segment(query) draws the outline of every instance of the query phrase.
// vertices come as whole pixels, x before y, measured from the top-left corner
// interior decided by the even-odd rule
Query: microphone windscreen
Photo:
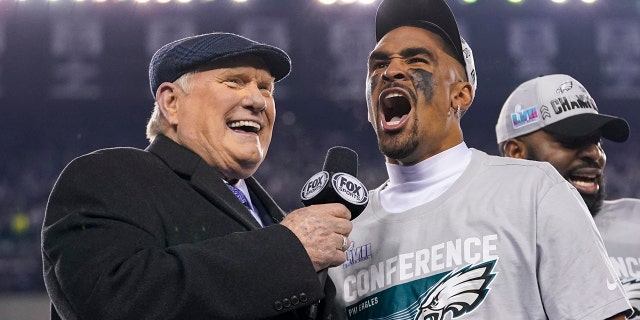
[[[341,146],[336,146],[329,149],[326,156],[323,168],[323,170],[329,172],[330,174],[340,172],[346,173],[351,175],[357,178],[358,168],[358,157],[357,153],[353,150],[349,148]]]
[[[351,211],[352,219],[361,213],[368,203],[368,192],[364,184],[357,179],[358,165],[358,157],[356,152],[348,148],[341,146],[337,146],[329,149],[326,156],[323,170],[312,176],[303,186],[300,194],[302,202],[306,206],[315,204],[334,203],[342,203]]]

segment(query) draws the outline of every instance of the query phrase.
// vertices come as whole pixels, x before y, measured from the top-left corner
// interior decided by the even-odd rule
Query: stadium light
[[[358,4],[367,5],[371,4],[377,1],[378,0],[317,0],[320,4],[327,5],[336,5],[334,4],[347,5]]]

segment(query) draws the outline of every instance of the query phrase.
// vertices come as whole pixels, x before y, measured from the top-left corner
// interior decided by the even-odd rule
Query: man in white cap
[[[379,147],[385,157],[389,180],[371,192],[367,208],[354,219],[346,263],[329,270],[338,290],[337,296],[349,319],[591,319],[622,319],[630,307],[587,210],[578,194],[549,164],[494,156],[466,147],[459,120],[471,105],[477,86],[471,50],[461,38],[452,12],[444,0],[383,0],[376,14],[376,45],[369,57],[366,90],[369,119],[376,133]]]
[[[503,106],[496,125],[496,132],[500,155],[509,157],[548,162],[556,168],[560,174],[576,188],[585,202],[601,234],[611,261],[623,285],[634,310],[633,318],[640,317],[640,199],[625,198],[609,201],[604,200],[606,196],[604,171],[607,159],[601,143],[602,138],[615,142],[625,142],[629,135],[629,125],[624,119],[600,113],[595,101],[580,82],[566,74],[553,74],[535,78],[520,84],[510,95]]]

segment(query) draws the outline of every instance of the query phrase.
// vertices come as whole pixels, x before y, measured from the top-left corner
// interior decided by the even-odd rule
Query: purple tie
[[[267,226],[273,224],[272,217],[260,210],[254,210],[249,202],[247,198],[241,190],[234,186],[227,184],[228,188],[231,190],[241,203],[245,205],[249,210],[257,213],[260,218],[261,221],[263,226]]]
[[[241,190],[236,187],[232,185],[227,184],[228,187],[234,194],[242,204],[246,206],[249,210],[253,210],[252,209],[251,205],[246,197],[242,192]]]

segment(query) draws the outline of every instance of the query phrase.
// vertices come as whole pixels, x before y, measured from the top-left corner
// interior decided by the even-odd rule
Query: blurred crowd
[[[60,143],[43,146],[37,149],[22,150],[22,156],[5,157],[0,172],[0,292],[44,291],[40,250],[40,231],[48,195],[59,173],[70,160],[82,154],[98,148],[121,145],[139,145],[144,142],[140,136],[121,136],[116,140],[85,142],[80,146],[66,147]],[[359,179],[369,188],[374,188],[384,181],[386,174],[381,156],[376,146],[375,137],[366,123],[354,128],[329,128],[317,130],[319,124],[285,120],[289,115],[284,111],[279,117],[279,122],[266,160],[257,173],[258,178],[287,212],[302,205],[299,194],[301,186],[314,174],[322,169],[326,152],[332,146],[341,145],[354,149],[359,155]],[[608,200],[623,197],[640,197],[640,151],[628,142],[619,146],[607,145],[608,160],[606,172]],[[469,145],[495,155],[497,150],[490,138],[485,145]],[[125,140],[138,138],[137,143],[128,144]]]

